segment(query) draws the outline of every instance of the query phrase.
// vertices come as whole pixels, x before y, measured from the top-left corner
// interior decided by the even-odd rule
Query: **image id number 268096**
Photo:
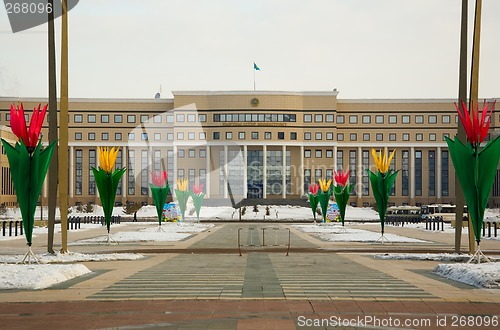
[[[8,14],[34,14],[51,13],[53,10],[52,4],[48,3],[22,2],[5,2],[5,7]]]

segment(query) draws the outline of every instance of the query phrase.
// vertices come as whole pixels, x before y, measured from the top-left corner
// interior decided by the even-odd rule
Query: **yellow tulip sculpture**
[[[104,213],[105,222],[107,227],[107,242],[110,243],[110,223],[118,185],[121,178],[125,172],[126,168],[117,169],[113,171],[118,153],[119,148],[114,148],[109,149],[106,147],[98,148],[99,165],[98,169],[91,167],[96,181],[97,190],[98,189]]]
[[[319,200],[322,212],[323,223],[327,222],[326,221],[328,206],[330,198],[332,192],[330,188],[330,187],[332,183],[332,179],[328,180],[324,179],[319,179],[318,181],[320,189],[319,190]]]
[[[373,192],[378,208],[379,217],[381,225],[381,236],[379,240],[382,244],[386,239],[384,235],[384,227],[385,219],[389,198],[390,192],[394,184],[398,171],[394,171],[390,169],[390,163],[395,153],[395,149],[389,156],[386,147],[382,155],[381,151],[377,152],[372,148],[372,153],[377,171],[374,173],[367,168]]]
[[[181,179],[177,179],[177,189],[175,189],[175,192],[180,210],[181,211],[182,221],[186,220],[185,219],[185,213],[187,205],[187,202],[190,195],[187,186],[188,188],[188,180],[184,178],[185,179],[179,180]]]

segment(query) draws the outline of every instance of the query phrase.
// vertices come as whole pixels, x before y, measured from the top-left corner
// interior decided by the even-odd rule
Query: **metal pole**
[[[472,110],[473,104],[477,104],[478,100],[478,93],[479,71],[480,47],[480,38],[481,20],[482,4],[482,0],[476,0],[475,13],[474,24],[473,45],[470,89],[469,110]],[[468,223],[469,232],[469,253],[474,255],[475,251],[475,245],[474,232],[470,217]],[[460,212],[464,212],[461,209]]]
[[[59,176],[59,191],[61,226],[61,234],[62,244],[61,253],[67,253],[67,233],[68,197],[68,109],[69,105],[68,94],[68,29],[67,0],[62,0],[62,23],[61,46],[61,88],[60,111],[60,121],[59,144],[60,148],[59,153]]]

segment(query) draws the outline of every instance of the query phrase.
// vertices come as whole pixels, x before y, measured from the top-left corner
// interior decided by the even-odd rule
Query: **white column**
[[[300,171],[299,175],[300,179],[300,186],[298,191],[299,191],[300,196],[302,196],[305,194],[304,189],[304,147],[302,144],[300,147],[300,166],[299,171]]]
[[[338,170],[337,167],[337,146],[334,146],[333,149],[333,168],[334,170]]]
[[[357,197],[360,198],[362,197],[362,185],[363,175],[362,156],[362,151],[361,147],[358,147],[357,151],[358,155],[357,159],[357,164],[356,169],[357,167],[356,175],[357,173],[356,184],[357,192]]]
[[[69,150],[69,175],[70,173],[69,182],[69,197],[72,198],[74,197],[74,189],[75,173],[74,154],[74,147],[70,145]]]
[[[265,145],[263,145],[263,198],[266,199],[267,197],[267,146]]]
[[[148,182],[148,197],[152,197],[151,190],[150,188],[149,190],[149,183],[152,182],[152,176],[151,172],[154,171],[154,153],[152,148],[150,146],[148,149],[148,168],[147,172]]]
[[[223,170],[224,176],[224,198],[228,198],[228,163],[228,146],[226,145],[224,145],[224,172]]]
[[[210,170],[211,172],[210,165],[210,146],[208,145],[206,145],[206,197],[209,198],[210,198]]]
[[[415,197],[415,152],[414,147],[411,147],[410,150],[410,199],[414,199]]]
[[[243,168],[243,197],[246,198],[248,197],[248,177],[247,158],[247,146],[246,143],[243,147],[243,163],[244,161]]]
[[[437,199],[442,198],[442,173],[442,164],[441,151],[441,147],[437,147],[437,152],[436,150],[437,156],[437,169],[436,174],[437,178],[436,179],[437,185],[436,190],[437,188]]]
[[[286,197],[286,164],[286,146],[285,143],[282,147],[282,198],[285,199]]]
[[[174,189],[175,189],[177,188],[176,183],[177,185],[177,167],[178,169],[177,161],[177,154],[178,150],[177,149],[177,145],[173,145],[173,176],[172,181]]]
[[[127,198],[128,188],[128,169],[127,169],[122,177],[122,198],[125,199]],[[122,148],[122,168],[126,168],[128,163],[128,151],[126,146],[125,146],[123,147]]]

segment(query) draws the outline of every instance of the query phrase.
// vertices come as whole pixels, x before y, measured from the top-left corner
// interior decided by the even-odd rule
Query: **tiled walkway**
[[[329,321],[358,320],[340,327],[345,329],[388,328],[368,322],[366,318],[397,321],[404,325],[392,328],[421,329],[458,329],[467,327],[453,326],[453,318],[473,316],[481,320],[500,318],[500,299],[496,290],[481,290],[432,276],[431,271],[437,262],[430,261],[399,261],[381,260],[359,253],[336,253],[324,249],[334,245],[295,230],[288,231],[288,225],[248,224],[219,224],[209,232],[201,234],[189,240],[173,244],[176,252],[147,254],[147,258],[136,261],[107,262],[86,264],[95,274],[52,289],[31,292],[7,291],[0,292],[0,325],[6,329],[139,329],[146,328],[169,329],[321,329],[339,328]],[[168,251],[169,247],[147,244],[146,249],[153,251]],[[286,257],[289,236],[293,251]],[[239,230],[242,255],[237,254]],[[365,249],[377,248],[368,244],[357,244]],[[306,326],[316,324],[314,320],[323,320],[320,327]],[[117,250],[128,250],[131,246],[116,246]],[[138,251],[143,245],[137,244]]]

